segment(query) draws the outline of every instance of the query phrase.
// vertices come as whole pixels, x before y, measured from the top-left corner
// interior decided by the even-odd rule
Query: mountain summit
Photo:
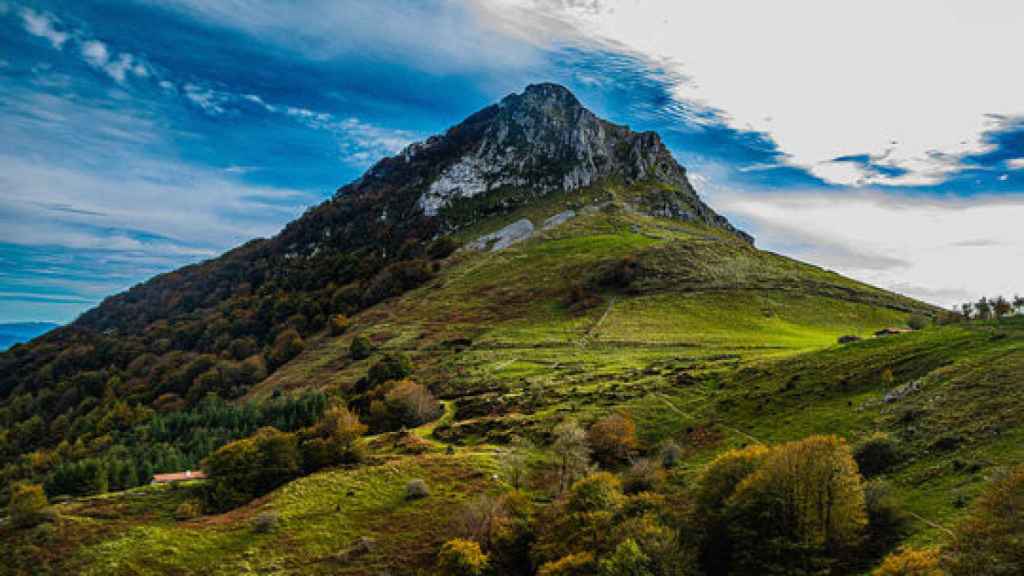
[[[459,230],[484,218],[506,213],[556,192],[573,192],[611,180],[633,188],[629,198],[622,198],[626,208],[653,215],[697,222],[732,232],[752,244],[753,238],[739,231],[701,200],[686,176],[686,170],[676,162],[655,132],[637,132],[602,119],[583,106],[567,88],[550,82],[533,85],[475,113],[442,134],[410,145],[397,155],[380,160],[358,180],[339,189],[332,201],[319,208],[318,227],[326,224],[324,217],[338,225],[327,224],[330,238],[356,241],[392,242],[412,236],[436,235]],[[286,233],[297,251],[310,253],[323,243],[323,236],[293,230]]]

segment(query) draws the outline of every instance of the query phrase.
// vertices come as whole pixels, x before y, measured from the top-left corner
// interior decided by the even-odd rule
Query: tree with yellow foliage
[[[863,483],[850,449],[844,440],[835,436],[813,436],[806,439],[773,447],[759,461],[754,471],[745,476],[725,502],[723,514],[731,557],[728,574],[812,574],[827,570],[831,563],[860,542],[867,521]]]
[[[1001,576],[1019,575],[1024,564],[1024,464],[995,479],[976,500],[968,517],[955,529],[948,556],[946,567],[952,576]]]

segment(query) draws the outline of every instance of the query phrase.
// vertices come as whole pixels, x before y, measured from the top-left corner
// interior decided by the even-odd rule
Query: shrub
[[[350,324],[349,318],[343,314],[337,314],[330,317],[328,328],[331,335],[336,336],[343,334],[348,328]]]
[[[11,485],[8,506],[8,512],[12,525],[19,527],[28,527],[37,525],[45,519],[45,514],[48,504],[44,489],[38,484],[19,483]]]
[[[667,440],[662,445],[660,451],[660,457],[662,466],[668,469],[674,468],[681,461],[683,453],[679,444],[672,440]]]
[[[350,345],[350,356],[355,360],[360,360],[368,358],[374,352],[374,347],[368,338],[364,336],[356,336],[352,341]]]
[[[400,380],[409,376],[412,372],[412,363],[406,355],[399,353],[394,354],[386,354],[371,367],[367,376],[371,386],[376,386],[388,381],[396,380]]]
[[[459,243],[450,236],[444,236],[433,241],[428,247],[427,254],[431,259],[438,260],[446,258],[453,253],[459,248]]]
[[[649,459],[643,458],[633,462],[628,471],[624,474],[623,483],[624,492],[628,494],[634,494],[652,490],[656,487],[660,480],[660,471],[655,462]]]
[[[270,511],[266,511],[259,514],[253,521],[252,528],[255,533],[268,533],[274,531],[279,524],[279,517],[277,513]]]
[[[565,556],[556,561],[548,562],[541,566],[538,572],[538,576],[591,576],[597,572],[597,564],[592,553],[588,552],[582,552]]]
[[[181,521],[192,519],[202,515],[202,503],[197,499],[192,498],[182,502],[176,509],[174,515],[175,519]]]
[[[298,332],[293,328],[287,328],[276,336],[270,355],[270,360],[274,365],[279,367],[295,357],[304,350],[304,342]]]
[[[610,466],[626,462],[637,447],[636,426],[632,419],[626,414],[616,413],[596,421],[587,432],[587,441],[595,458],[601,465]]]
[[[414,479],[407,482],[405,490],[407,500],[413,500],[425,498],[429,496],[430,492],[428,487],[424,480],[420,479]]]
[[[363,292],[362,299],[363,306],[370,306],[386,299],[403,293],[422,284],[433,277],[430,264],[423,260],[409,260],[397,262],[386,267],[371,279]]]
[[[838,344],[846,344],[856,342],[861,340],[861,337],[854,335],[843,335],[838,338]]]
[[[883,432],[876,432],[858,445],[854,451],[854,458],[861,473],[866,477],[872,477],[885,472],[898,462],[900,458],[900,454],[895,442],[889,435]]]
[[[414,427],[437,418],[441,413],[441,405],[426,387],[410,380],[403,380],[388,391],[384,400],[384,417],[387,421],[383,424],[389,428]]]
[[[975,501],[967,518],[955,528],[949,550],[949,560],[946,567],[952,576],[1003,575],[1019,574],[1020,566],[1024,565],[1024,511],[1024,466],[1020,466],[995,478]]]
[[[341,406],[328,410],[317,425],[304,431],[304,439],[300,446],[304,470],[311,472],[330,466],[360,462],[365,458],[366,448],[362,438],[367,430],[366,426],[360,422],[357,416],[346,408]]]
[[[865,505],[868,521],[868,528],[874,540],[881,544],[897,541],[903,536],[908,520],[906,513],[901,508],[899,502],[885,482],[879,480],[875,480],[868,483],[865,487]]]
[[[873,572],[871,576],[945,576],[939,565],[939,551],[935,549],[924,549],[924,550],[909,548],[894,553],[887,556],[879,568]]]
[[[932,321],[928,317],[918,313],[910,315],[907,322],[908,327],[914,330],[920,330],[930,325]]]
[[[488,556],[482,552],[478,543],[474,541],[459,539],[452,539],[445,543],[438,554],[437,567],[443,574],[455,576],[481,576],[487,572],[489,565]]]

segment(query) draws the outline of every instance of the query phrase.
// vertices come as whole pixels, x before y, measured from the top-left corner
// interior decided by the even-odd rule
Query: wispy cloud
[[[30,8],[21,8],[20,14],[25,30],[35,36],[46,39],[56,49],[60,50],[71,36],[66,32],[58,30],[59,22],[56,17],[51,14],[43,12],[38,12]]]
[[[84,59],[92,66],[103,71],[116,81],[122,84],[130,74],[140,78],[147,78],[150,74],[148,65],[141,59],[131,54],[122,52],[115,59],[111,55],[106,44],[97,40],[89,40],[82,43],[81,52]]]

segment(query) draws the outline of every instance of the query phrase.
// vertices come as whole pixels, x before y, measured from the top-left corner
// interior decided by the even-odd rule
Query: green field
[[[689,481],[711,457],[730,447],[795,439],[817,433],[837,433],[856,443],[878,430],[897,439],[904,461],[885,475],[914,518],[910,543],[936,542],[995,470],[1023,460],[1024,319],[936,327],[891,337],[870,337],[879,328],[905,325],[911,312],[935,313],[934,308],[750,246],[738,239],[704,227],[638,215],[614,202],[498,253],[459,252],[446,260],[434,281],[358,314],[345,336],[312,339],[304,352],[251,391],[247,398],[311,387],[345,395],[375,360],[352,361],[346,352],[353,336],[368,335],[381,351],[405,351],[417,366],[413,376],[448,402],[444,419],[417,432],[426,442],[424,454],[406,454],[375,438],[372,464],[357,468],[329,470],[292,482],[258,501],[226,514],[178,522],[172,512],[191,492],[152,487],[57,506],[63,520],[48,534],[18,534],[18,546],[52,546],[55,565],[84,574],[291,574],[378,574],[389,568],[430,565],[460,503],[499,488],[497,450],[513,437],[528,437],[541,444],[552,425],[569,415],[586,422],[620,408],[633,415],[645,450],[671,437],[685,449],[681,475]],[[553,199],[501,220],[529,217],[535,223],[589,196]],[[639,270],[629,283],[610,285],[600,280],[628,257]],[[403,487],[412,478],[423,478],[433,491],[427,499],[406,502]],[[279,526],[267,535],[253,532],[252,521],[266,511],[278,514]],[[888,404],[883,396],[895,387],[911,384],[912,392]],[[585,305],[572,305],[569,295],[576,286],[588,296]],[[466,238],[494,230],[500,222],[459,233]],[[837,345],[842,335],[862,336],[860,343]]]

